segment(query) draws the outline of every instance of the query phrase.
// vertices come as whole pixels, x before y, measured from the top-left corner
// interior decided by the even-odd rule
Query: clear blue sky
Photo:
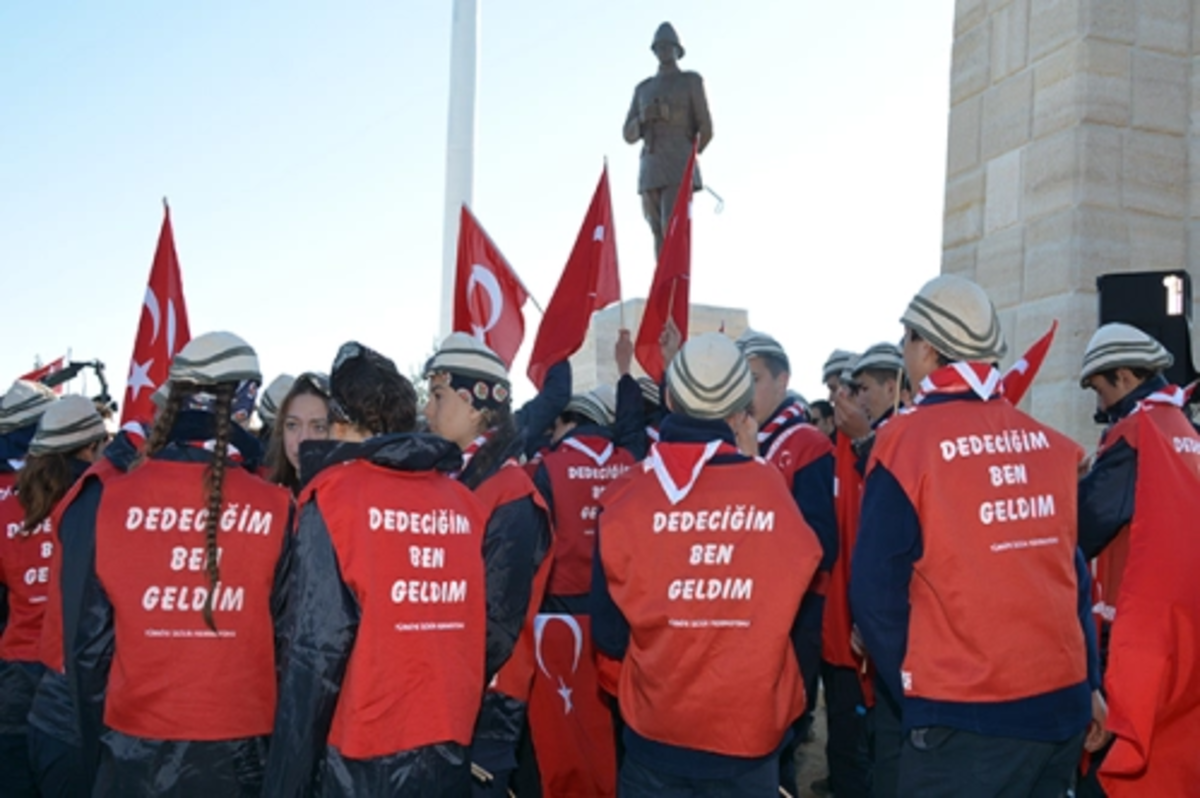
[[[120,398],[161,217],[161,197],[169,196],[193,335],[216,328],[236,331],[257,348],[267,380],[280,371],[327,369],[338,344],[355,337],[413,368],[431,348],[438,329],[451,1],[441,0],[329,2],[169,3],[141,1],[117,3],[4,3],[0,10],[0,249],[6,334],[0,357],[4,381],[71,348],[75,357],[104,359]],[[648,45],[659,22],[671,19],[688,50],[682,66],[704,75],[716,134],[702,162],[706,181],[727,200],[721,215],[704,194],[696,201],[692,301],[749,308],[751,324],[780,338],[792,355],[795,388],[819,396],[819,365],[833,347],[858,348],[899,337],[898,318],[909,295],[939,269],[953,1],[827,3],[799,0],[566,3],[547,0],[483,0],[474,210],[543,305],[558,280],[605,156],[609,159],[625,296],[645,295],[653,271],[652,246],[636,193],[637,151],[620,134],[634,85],[656,68]],[[521,371],[540,316],[527,306],[527,340],[515,370]]]

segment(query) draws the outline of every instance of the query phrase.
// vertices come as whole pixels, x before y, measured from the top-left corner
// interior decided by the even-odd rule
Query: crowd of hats
[[[750,329],[735,342],[719,332],[699,335],[687,341],[666,369],[665,386],[674,411],[704,419],[726,418],[749,406],[755,389],[747,360],[757,357],[772,358],[789,371],[789,356],[776,338]],[[979,285],[960,277],[945,274],[928,281],[909,303],[900,321],[946,359],[996,363],[1006,353],[1006,344],[994,306]],[[104,422],[90,401],[70,396],[61,400],[43,384],[17,380],[0,402],[0,435],[42,422],[29,451],[38,454],[76,449],[104,437]],[[248,342],[229,332],[213,332],[194,337],[172,361],[168,381],[154,393],[155,404],[164,405],[171,383],[192,386],[203,397],[205,388],[227,383],[256,384],[262,380],[258,359]],[[446,374],[453,389],[465,391],[478,408],[495,408],[511,400],[510,374],[502,359],[474,336],[453,332],[424,366],[427,378]],[[1085,388],[1094,375],[1121,367],[1160,372],[1172,366],[1173,356],[1155,339],[1131,325],[1115,323],[1102,326],[1087,344],[1080,379]],[[835,377],[847,382],[867,371],[903,372],[905,355],[897,345],[880,342],[860,354],[836,349],[822,365],[822,378],[825,383]],[[336,400],[339,364],[361,357],[381,368],[396,371],[392,361],[353,341],[341,347],[330,378],[312,372],[300,376]],[[604,426],[614,423],[616,398],[611,386],[573,395],[566,409]],[[266,424],[271,425],[297,379],[285,374],[275,379],[262,394],[257,410]],[[660,386],[644,376],[637,381],[645,401],[660,404]]]

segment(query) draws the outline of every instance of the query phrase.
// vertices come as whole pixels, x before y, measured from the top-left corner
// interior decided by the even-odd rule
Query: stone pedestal
[[[1091,448],[1097,440],[1093,395],[1080,389],[1077,378],[1084,347],[1099,323],[1096,278],[1103,273],[1188,268],[1196,281],[1200,242],[1190,238],[1200,211],[1200,119],[1200,26],[1190,0],[958,0],[954,33],[942,272],[968,276],[987,288],[999,310],[1013,361],[1057,319],[1060,326],[1053,348],[1023,408]]]
[[[599,384],[615,385],[619,377],[614,360],[614,350],[622,320],[622,305],[614,305],[594,314],[588,335],[581,349],[571,359],[574,383],[573,392],[587,391]],[[723,331],[732,338],[740,336],[748,327],[747,310],[692,304],[689,310],[689,334],[693,336],[706,332]],[[645,299],[630,299],[623,302],[624,324],[636,339],[645,305]],[[634,359],[634,376],[645,375]]]

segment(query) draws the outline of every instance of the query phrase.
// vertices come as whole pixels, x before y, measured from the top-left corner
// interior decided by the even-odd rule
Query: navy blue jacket
[[[1120,440],[1099,454],[1089,471],[1080,482],[1078,498],[1078,524],[1079,544],[1086,558],[1091,559],[1099,554],[1133,518],[1135,489],[1137,474],[1137,451],[1124,440]],[[1117,422],[1128,415],[1140,401],[1155,392],[1167,387],[1167,380],[1160,375],[1147,380],[1124,397],[1104,414],[1108,424],[1102,436],[1102,441]]]
[[[1090,576],[1082,555],[1077,550],[1075,560],[1078,582],[1078,615],[1085,636],[1088,661],[1088,679],[1076,685],[1033,697],[1007,702],[951,702],[905,697],[901,685],[901,666],[906,653],[909,621],[909,588],[915,564],[923,554],[922,531],[917,513],[897,479],[877,462],[867,476],[859,530],[851,567],[850,596],[852,615],[885,688],[902,710],[903,729],[945,725],[979,734],[1058,743],[1084,730],[1091,718],[1091,691],[1100,687],[1095,627],[1091,617]],[[973,395],[931,396],[925,401],[932,405],[944,401],[979,401]]]

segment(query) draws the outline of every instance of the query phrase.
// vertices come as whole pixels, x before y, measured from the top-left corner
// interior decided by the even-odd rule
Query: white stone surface
[[[1077,377],[1083,350],[1098,321],[1097,277],[1102,273],[1187,268],[1194,275],[1194,307],[1200,304],[1200,0],[958,0],[956,13],[945,203],[942,271],[976,278],[994,298],[1010,345],[1010,362],[1058,319],[1060,327],[1054,346],[1024,407],[1092,449],[1099,430],[1092,421],[1094,397],[1079,388]]]
[[[615,304],[593,315],[588,334],[581,349],[571,359],[573,375],[573,392],[585,392],[601,384],[615,385],[619,377],[614,358],[614,350],[621,324],[630,329],[635,341],[645,305],[645,299],[626,299],[623,304]],[[748,316],[746,309],[693,304],[689,307],[689,335],[721,331],[735,339],[749,327]],[[645,375],[634,359],[633,373],[636,377]]]

